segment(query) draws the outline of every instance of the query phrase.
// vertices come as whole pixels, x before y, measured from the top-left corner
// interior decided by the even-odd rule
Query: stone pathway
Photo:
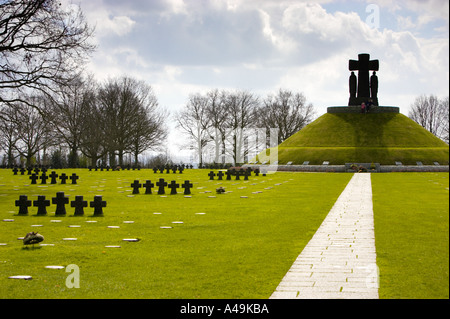
[[[313,237],[298,257],[275,291],[270,298],[275,299],[374,299],[378,299],[378,269],[376,262],[371,180],[369,173],[355,173],[350,181]]]

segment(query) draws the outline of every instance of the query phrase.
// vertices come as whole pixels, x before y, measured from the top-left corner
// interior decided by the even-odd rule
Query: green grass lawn
[[[252,177],[247,181],[209,181],[208,170],[187,170],[182,174],[155,174],[152,170],[109,172],[81,170],[55,170],[59,174],[63,172],[69,175],[75,172],[81,176],[77,185],[31,185],[28,176],[13,175],[11,170],[2,169],[0,173],[0,242],[7,245],[0,245],[0,298],[187,298],[268,298],[311,238],[353,175],[344,173],[301,173],[279,172],[265,176]],[[389,173],[385,174],[372,174],[377,262],[380,268],[380,298],[448,298],[449,237],[448,173]],[[66,205],[67,217],[54,217],[55,204],[48,207],[48,216],[36,216],[37,208],[29,207],[29,216],[18,216],[14,203],[23,193],[33,200],[44,194],[49,200],[59,191],[64,191],[70,201],[80,194],[89,202],[97,194],[107,201],[103,217],[92,217],[93,208],[85,208],[85,217],[73,217],[74,209]],[[179,188],[179,194],[162,197],[155,193],[132,195],[130,184],[137,178],[141,183],[148,179],[155,183],[160,177],[181,183],[189,179],[194,185],[191,198],[185,198]],[[66,279],[70,274],[62,270],[46,269],[47,264],[65,266],[76,264],[80,271],[80,288],[67,288]],[[24,248],[21,240],[16,239],[30,231],[39,231],[45,238],[43,243],[55,245]],[[31,275],[33,280],[16,280],[7,278],[14,275]],[[215,194],[215,189],[221,185],[229,192],[222,195]],[[123,238],[139,238],[140,242],[123,242]],[[75,237],[77,241],[63,241],[68,237]],[[120,245],[122,248],[107,248],[108,245]],[[9,223],[3,219],[15,219]],[[74,229],[68,225],[80,225]]]
[[[81,176],[77,185],[31,185],[28,176],[14,176],[10,170],[0,170],[0,243],[8,244],[0,247],[0,298],[228,298],[268,298],[317,229],[350,179],[352,174],[312,174],[279,172],[265,176],[252,177],[247,181],[209,181],[207,170],[187,170],[181,174],[155,174],[152,170],[109,172],[67,169],[55,171],[69,175],[75,172]],[[13,205],[22,193],[34,201],[40,193],[50,199],[63,190],[71,202],[77,195],[83,195],[85,200],[92,201],[95,194],[102,195],[107,202],[103,217],[92,218],[93,208],[85,208],[85,217],[72,217],[74,209],[67,205],[67,217],[54,217],[55,204],[48,207],[48,216],[36,216],[37,208],[29,207],[29,216],[17,216],[18,209]],[[136,178],[143,182],[148,179],[155,183],[159,177],[180,182],[190,180],[194,185],[192,198],[185,198],[183,194],[160,196],[156,194],[145,195],[142,190],[132,198],[130,185]],[[63,270],[45,269],[46,265],[61,265],[65,267],[70,264],[78,265],[80,272],[80,288],[66,288],[66,279],[70,274]],[[23,248],[22,240],[16,239],[31,231],[39,231],[45,238],[43,243],[55,245]],[[8,279],[12,275],[29,275],[34,278],[28,281]],[[215,188],[224,186],[229,193],[216,196]],[[123,242],[123,238],[139,238],[140,242]],[[77,241],[62,241],[68,237],[75,237]],[[106,248],[107,245],[120,245],[122,248]],[[6,222],[2,219],[14,219],[14,222]],[[170,225],[172,229],[160,229]],[[92,219],[97,223],[86,223]],[[71,229],[69,225],[80,225]]]
[[[379,294],[380,298],[412,298],[416,299],[435,298],[449,298],[449,173],[390,173],[388,174],[372,174],[372,182],[377,260],[380,271],[380,285]]]

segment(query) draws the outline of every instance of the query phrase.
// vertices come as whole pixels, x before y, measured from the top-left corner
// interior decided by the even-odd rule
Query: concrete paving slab
[[[373,217],[371,180],[369,173],[356,173],[352,178],[323,222],[308,244],[297,258],[270,298],[275,299],[368,299],[378,299],[378,268],[376,264],[376,254]]]

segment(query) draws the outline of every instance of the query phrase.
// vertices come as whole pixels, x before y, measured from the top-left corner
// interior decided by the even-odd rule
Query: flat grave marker
[[[65,269],[65,268],[64,266],[54,265],[49,265],[44,267],[47,269]]]
[[[137,242],[141,240],[137,238],[125,238],[121,240],[124,240],[122,241],[131,242]]]
[[[12,276],[9,276],[8,279],[16,279],[31,280],[32,278],[32,276],[26,275],[16,275]]]

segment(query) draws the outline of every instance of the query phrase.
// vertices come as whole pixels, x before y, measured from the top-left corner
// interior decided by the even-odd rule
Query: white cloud
[[[351,10],[341,10],[327,11],[324,3],[333,4],[328,1],[311,1],[307,3],[291,0],[218,0],[205,2],[173,0],[169,1],[111,1],[92,0],[93,4],[83,1],[89,8],[90,19],[97,21],[97,34],[99,38],[99,50],[93,70],[100,73],[119,72],[135,74],[148,80],[164,106],[175,108],[183,104],[190,93],[216,88],[242,88],[259,92],[274,91],[281,87],[305,93],[306,97],[318,107],[333,105],[346,105],[348,97],[348,60],[357,58],[358,53],[369,52],[372,58],[380,60],[380,101],[406,109],[419,93],[448,94],[448,38],[442,38],[440,33],[429,36],[415,31],[431,25],[435,28],[448,33],[448,15],[445,19],[443,12],[448,14],[448,3],[438,0],[414,1],[367,0],[366,3],[377,3],[383,10],[381,20],[391,17],[395,23],[392,29],[387,28],[381,29],[370,28],[364,21],[365,17]],[[364,1],[343,1],[342,4],[354,3],[354,7],[366,8]]]
[[[417,24],[413,22],[411,17],[409,16],[405,17],[401,16],[398,16],[397,19],[397,23],[398,27],[400,30],[404,30],[415,29],[417,26]]]

